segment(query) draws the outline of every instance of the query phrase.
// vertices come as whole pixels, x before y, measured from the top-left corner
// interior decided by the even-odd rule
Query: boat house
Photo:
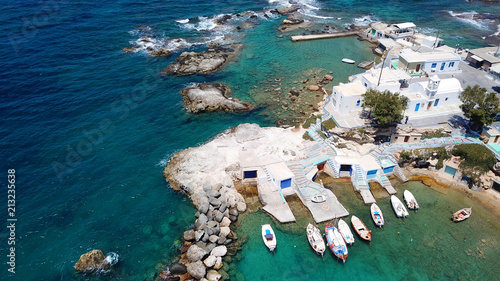
[[[416,25],[410,22],[394,24],[388,24],[380,22],[375,22],[370,24],[370,26],[366,32],[366,36],[371,39],[388,38],[395,40],[400,39],[404,39],[412,36],[417,33],[416,29]]]
[[[500,46],[495,47],[487,47],[476,49],[469,50],[467,55],[466,60],[477,67],[483,69],[487,71],[491,67],[496,64],[500,64]]]

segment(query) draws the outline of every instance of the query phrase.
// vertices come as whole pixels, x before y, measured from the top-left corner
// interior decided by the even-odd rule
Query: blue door
[[[392,167],[388,167],[384,168],[384,173],[388,173],[393,172],[394,166],[390,166]]]
[[[415,108],[415,111],[418,111],[420,106],[420,103],[418,103]]]
[[[442,70],[440,71],[444,70],[445,64],[446,63],[442,63],[440,70]]]
[[[434,106],[437,106],[439,101],[439,99],[436,99],[434,103]]]
[[[290,187],[291,185],[291,183],[292,179],[290,179],[292,178],[281,181],[281,186],[282,190],[284,188]]]
[[[366,177],[368,179],[374,178],[376,175],[377,174],[377,170],[370,170],[372,171],[368,171]]]

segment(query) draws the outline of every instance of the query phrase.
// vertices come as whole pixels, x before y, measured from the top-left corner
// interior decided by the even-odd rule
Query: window
[[[454,67],[455,62],[450,62],[449,64],[449,68]]]
[[[367,87],[368,87],[366,82],[365,84],[364,82],[364,86]]]
[[[446,97],[445,100],[446,102],[448,99],[448,97]]]
[[[360,100],[358,100],[357,99],[356,106],[360,106]]]
[[[436,99],[434,103],[434,106],[437,106],[439,101],[439,99]]]
[[[438,63],[432,63],[431,68],[436,68],[437,64]]]

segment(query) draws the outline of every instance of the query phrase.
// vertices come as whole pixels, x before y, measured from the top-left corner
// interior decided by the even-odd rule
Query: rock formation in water
[[[230,59],[234,55],[239,51],[242,45],[236,44],[228,46],[217,46],[201,53],[191,52],[184,52],[177,58],[175,62],[171,64],[162,70],[161,73],[167,75],[181,75],[202,74],[206,74],[215,72],[225,65]]]
[[[248,111],[255,108],[252,104],[234,99],[231,98],[232,93],[230,89],[227,85],[219,83],[203,83],[201,84],[191,85],[180,91],[183,96],[184,107],[191,112],[196,113],[203,112],[224,111],[235,112]]]
[[[78,272],[94,272],[100,270],[108,270],[111,266],[105,262],[106,257],[101,250],[93,250],[81,255],[78,261],[75,265],[75,270]]]

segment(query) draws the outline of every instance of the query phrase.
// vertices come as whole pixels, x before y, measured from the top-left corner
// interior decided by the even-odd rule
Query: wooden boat
[[[374,222],[376,226],[381,227],[386,224],[381,210],[375,203],[372,203],[370,210],[371,210],[371,215]]]
[[[361,238],[367,241],[371,241],[371,230],[368,230],[365,224],[357,217],[353,215],[351,218],[351,222],[353,227],[358,234]]]
[[[401,201],[394,195],[392,195],[391,198],[391,203],[394,211],[397,217],[406,217],[409,215],[408,212]]]
[[[274,232],[272,228],[269,224],[265,224],[263,225],[262,226],[262,237],[265,244],[269,249],[271,251],[273,251],[276,247],[277,243],[276,238]]]
[[[356,62],[354,60],[346,58],[344,58],[343,57],[342,62],[350,64],[354,64]]]
[[[411,192],[407,190],[405,190],[403,194],[404,199],[409,209],[416,210],[420,209],[419,208],[419,205],[415,198]]]
[[[322,237],[320,230],[315,226],[309,223],[306,230],[309,243],[315,252],[319,255],[323,256],[324,253],[326,248],[325,243]]]
[[[354,237],[347,223],[342,219],[340,219],[337,226],[339,231],[343,238],[346,243],[346,244],[351,245],[355,242]]]
[[[348,253],[347,247],[344,240],[342,236],[338,230],[332,223],[328,222],[325,227],[325,232],[327,243],[332,252],[340,259],[345,263]]]
[[[451,218],[455,222],[459,222],[464,220],[470,217],[470,216],[472,212],[472,208],[464,208],[454,213]]]

